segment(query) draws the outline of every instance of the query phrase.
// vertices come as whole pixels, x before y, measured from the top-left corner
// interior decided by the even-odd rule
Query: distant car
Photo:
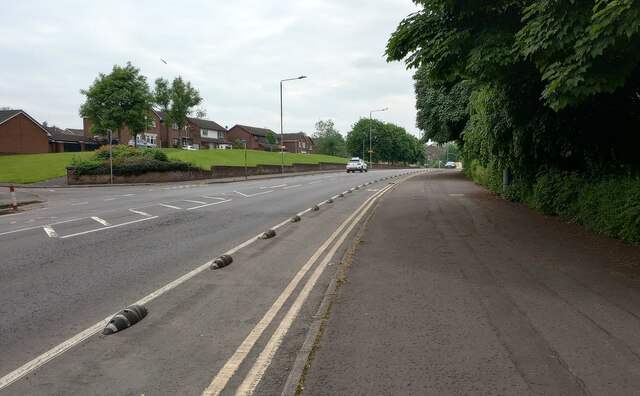
[[[358,157],[352,157],[348,163],[347,162],[346,169],[347,173],[358,171],[362,173],[363,171],[367,173],[368,169],[366,162],[362,160]]]
[[[446,164],[444,166],[445,169],[455,169],[456,167],[456,166],[455,162],[454,162],[448,161],[450,162],[446,162]]]
[[[191,145],[186,145],[188,146],[183,146],[183,148],[184,150],[197,151],[198,149]]]
[[[151,143],[146,142],[148,141],[138,139],[138,140],[134,142],[134,140],[132,139],[128,142],[128,146],[133,147],[135,146],[145,148],[156,148],[157,146],[158,145]]]

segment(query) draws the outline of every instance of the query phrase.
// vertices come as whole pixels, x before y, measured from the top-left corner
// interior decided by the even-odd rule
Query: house
[[[285,133],[283,137],[284,137],[284,146],[286,147],[286,151],[294,153],[299,153],[306,154],[313,153],[313,140],[304,133],[302,131],[297,133]]]
[[[188,122],[191,130],[198,131],[200,138],[200,148],[217,149],[229,149],[233,147],[230,142],[226,140],[227,134],[227,130],[223,127],[213,121],[194,118],[188,118]]]
[[[64,130],[54,126],[50,127],[42,125],[22,110],[0,110],[0,154],[33,154],[57,152],[74,152],[90,150],[94,150],[99,147],[99,143],[92,139],[77,135],[77,129],[75,133],[69,133],[70,129]]]
[[[24,154],[49,153],[49,133],[42,125],[22,110],[0,110],[0,154]]]
[[[270,129],[253,127],[244,125],[236,125],[227,131],[227,140],[231,142],[242,141],[246,141],[246,148],[251,150],[274,151],[280,151],[281,147],[278,143],[274,144],[268,143],[267,139],[267,135],[271,133],[275,135],[277,142],[281,137]]]
[[[141,138],[149,143],[155,144],[160,148],[175,148],[189,146],[193,146],[197,148],[221,148],[230,147],[231,143],[225,140],[226,129],[222,127],[213,121],[187,117],[185,126],[179,132],[178,127],[174,122],[170,125],[164,121],[168,118],[164,112],[151,109],[147,115],[149,118],[149,127],[143,133],[139,134]],[[127,128],[123,128],[120,132],[119,138],[113,131],[113,138],[118,139],[121,143],[125,144],[134,137]],[[94,134],[90,131],[91,121],[85,118],[83,121],[84,125],[84,133],[85,137],[89,137]],[[207,135],[203,142],[201,133],[204,131]]]
[[[46,126],[45,128],[49,134],[49,152],[69,152],[92,151],[100,147],[100,144],[94,139],[72,133],[67,129],[63,130],[55,126],[50,127]],[[75,130],[78,131],[84,132],[81,130]]]

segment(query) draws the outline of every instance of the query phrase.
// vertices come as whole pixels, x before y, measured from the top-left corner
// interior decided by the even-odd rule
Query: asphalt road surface
[[[48,202],[35,209],[0,217],[0,395],[132,394],[179,394],[184,395],[250,393],[280,394],[318,306],[353,235],[376,201],[398,181],[409,176],[408,171],[379,171],[358,174],[335,173],[221,184],[187,184],[76,188],[33,189]],[[135,303],[144,305],[150,313],[136,325],[108,336],[99,334],[114,314]],[[233,257],[232,265],[216,270],[209,269],[213,258],[226,253]],[[264,240],[256,238],[268,229],[275,229],[276,237]],[[294,215],[301,215],[300,222],[289,222]]]
[[[192,184],[39,190],[48,202],[43,208],[0,217],[0,395],[233,395],[462,395],[636,395],[640,386],[640,250],[491,195],[465,179],[458,170],[444,171],[379,171],[362,174],[328,174],[215,185]],[[136,302],[144,305],[150,313],[138,324],[109,336],[99,334],[113,314]],[[211,260],[224,253],[232,254],[233,264],[211,271]],[[256,238],[271,227],[277,234],[272,240]],[[300,222],[289,222],[298,213]]]
[[[305,376],[297,376],[288,381],[285,394],[294,394],[301,378],[304,395],[640,395],[640,248],[626,245],[554,218],[546,217],[520,204],[503,201],[465,179],[459,171],[446,171],[412,176],[383,197],[347,255],[334,292],[328,294],[318,314],[319,325],[304,344],[313,346],[302,360],[308,368]]]

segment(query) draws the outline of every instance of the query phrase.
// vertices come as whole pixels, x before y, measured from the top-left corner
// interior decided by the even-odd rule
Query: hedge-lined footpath
[[[484,167],[475,161],[465,168],[465,174],[477,183],[509,200],[522,202],[539,210],[546,214],[557,215],[568,221],[584,225],[593,230],[629,243],[640,245],[640,179],[620,176],[590,177],[573,172],[549,171],[539,174],[534,185],[529,187],[521,184],[515,174],[511,186],[503,186],[501,171],[491,166]]]
[[[167,154],[158,149],[154,149],[146,148],[142,149],[130,147],[126,145],[117,145],[112,147],[113,169],[113,175],[123,176],[140,175],[148,172],[179,171],[198,171],[202,169],[194,165],[183,161],[175,160],[169,160]],[[77,157],[73,159],[72,164],[77,175],[90,174],[101,174],[110,173],[110,166],[109,161],[110,155],[108,146],[104,146],[94,151],[92,155],[83,157]]]

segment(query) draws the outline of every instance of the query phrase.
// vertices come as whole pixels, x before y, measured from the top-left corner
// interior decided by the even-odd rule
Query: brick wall
[[[0,125],[0,154],[26,154],[49,153],[49,141],[46,132],[39,126],[23,114],[19,114]]]

